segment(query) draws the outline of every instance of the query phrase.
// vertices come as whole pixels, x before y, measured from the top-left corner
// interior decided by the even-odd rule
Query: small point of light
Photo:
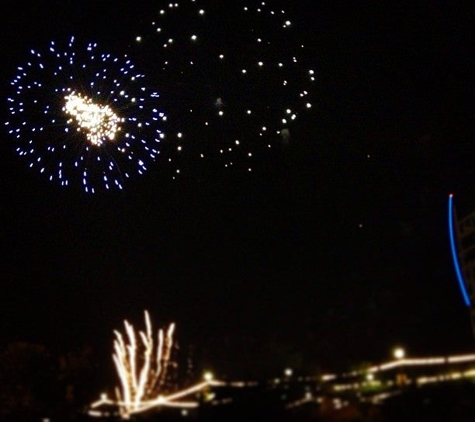
[[[402,347],[398,347],[394,349],[393,354],[394,358],[397,359],[403,359],[405,356],[405,351]]]

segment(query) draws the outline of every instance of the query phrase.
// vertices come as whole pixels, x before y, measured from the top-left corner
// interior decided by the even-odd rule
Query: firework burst
[[[160,151],[161,142],[165,136],[162,129],[167,116],[160,109],[158,93],[146,88],[144,75],[138,72],[128,56],[116,57],[99,51],[97,45],[92,43],[77,47],[73,36],[65,46],[52,41],[45,51],[31,50],[29,60],[20,68],[12,81],[13,93],[8,99],[10,117],[6,123],[10,135],[14,137],[17,153],[25,159],[30,167],[36,169],[50,180],[59,182],[63,186],[78,184],[87,192],[92,193],[105,189],[123,189],[123,180],[135,174],[143,174],[147,169],[148,164],[156,158]]]
[[[157,67],[154,74],[160,82],[171,120],[182,135],[176,153],[169,160],[175,163],[176,173],[183,173],[180,168],[186,161],[208,163],[229,169],[236,168],[251,172],[256,160],[289,143],[293,130],[301,114],[309,113],[315,78],[314,71],[304,62],[307,56],[305,46],[299,39],[301,35],[286,12],[268,2],[261,2],[246,6],[241,1],[221,3],[196,0],[181,0],[156,11],[156,17],[149,31],[136,38],[138,51],[148,57],[154,57]]]

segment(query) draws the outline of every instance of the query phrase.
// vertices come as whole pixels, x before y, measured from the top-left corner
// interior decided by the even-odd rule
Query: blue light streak
[[[456,274],[462,295],[466,306],[470,306],[471,305],[469,296],[466,289],[464,280],[463,279],[458,259],[455,242],[455,237],[453,223],[454,218],[453,215],[453,196],[451,193],[449,196],[448,211],[449,233],[450,243],[452,256],[454,264]]]

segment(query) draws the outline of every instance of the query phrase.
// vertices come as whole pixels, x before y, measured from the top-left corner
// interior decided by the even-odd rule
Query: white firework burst
[[[300,115],[309,112],[315,81],[314,70],[306,64],[306,47],[298,40],[300,33],[285,11],[273,6],[271,1],[245,6],[242,1],[224,2],[212,2],[204,0],[181,0],[156,11],[155,20],[148,31],[135,38],[139,52],[153,58],[156,65],[155,74],[166,102],[171,122],[183,135],[180,141],[180,153],[170,159],[176,161],[177,172],[187,156],[193,164],[197,160],[228,168],[236,168],[251,171],[255,159],[266,155],[271,151],[288,143],[294,126]]]

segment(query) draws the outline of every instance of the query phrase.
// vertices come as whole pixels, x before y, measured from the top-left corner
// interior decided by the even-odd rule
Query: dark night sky
[[[470,350],[473,346],[468,317],[452,270],[446,226],[447,193],[454,192],[459,215],[474,208],[474,46],[469,8],[449,2],[388,3],[315,1],[288,2],[287,11],[295,13],[306,33],[318,78],[314,114],[301,122],[289,147],[280,154],[268,157],[252,175],[218,173],[201,179],[171,182],[156,169],[126,187],[126,192],[89,196],[46,183],[38,174],[29,172],[13,151],[13,142],[4,134],[1,158],[3,274],[1,289],[1,343],[22,339],[65,349],[87,344],[107,353],[112,349],[112,332],[125,317],[141,325],[141,310],[149,309],[156,324],[176,320],[181,341],[209,351],[218,360],[233,362],[232,347],[237,358],[253,344],[277,339],[305,352],[306,359],[324,362],[340,359],[386,359],[395,343],[405,345],[409,354],[454,353]],[[24,0],[11,2],[1,13],[2,90],[6,90],[11,77],[32,46],[42,45],[55,36],[81,32],[117,49],[134,39],[135,31],[148,23],[153,1],[140,8],[133,2],[104,1],[85,9],[86,2],[46,2],[50,7]],[[104,21],[98,17],[107,12],[111,16]]]

